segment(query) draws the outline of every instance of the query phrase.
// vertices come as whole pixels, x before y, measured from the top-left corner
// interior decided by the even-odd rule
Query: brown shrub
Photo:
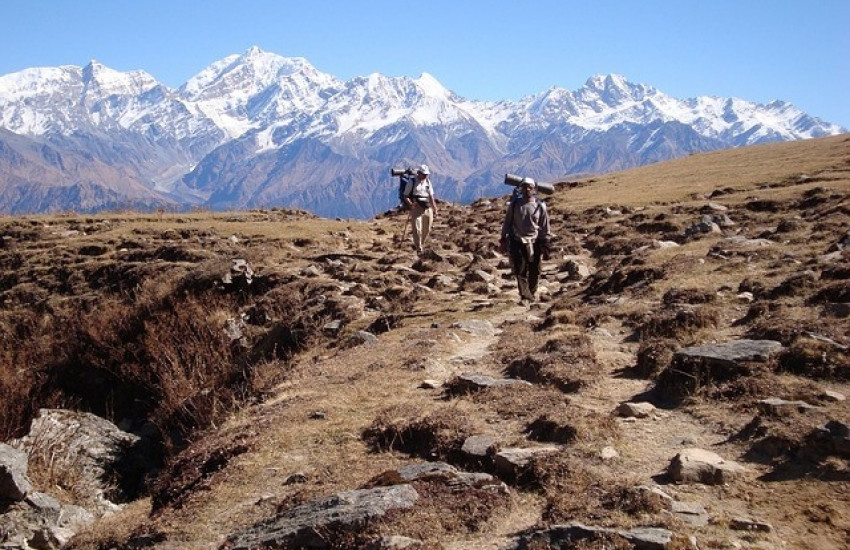
[[[540,348],[545,342],[545,336],[542,332],[535,331],[533,326],[529,323],[516,321],[507,323],[503,327],[498,341],[492,348],[497,361],[502,364],[507,364],[515,359]]]
[[[665,272],[663,268],[638,266],[636,267],[619,267],[612,272],[604,271],[598,271],[589,278],[589,284],[586,292],[586,296],[595,296],[603,294],[618,294],[631,287],[644,285],[664,278]]]
[[[480,406],[487,407],[492,410],[503,419],[525,419],[565,408],[569,403],[568,398],[561,392],[546,387],[532,386],[507,385],[488,388],[471,396],[472,401]]]
[[[653,378],[670,364],[674,353],[679,348],[679,344],[675,340],[662,339],[657,340],[652,340],[641,343],[636,356],[636,363],[634,367],[630,372],[637,376],[649,379]]]
[[[709,307],[697,307],[693,308],[681,309],[671,313],[664,311],[653,315],[635,328],[634,337],[637,341],[643,341],[650,338],[666,338],[681,340],[696,333],[701,330],[718,327],[720,316],[716,309]]]
[[[571,350],[558,353],[540,353],[531,355],[512,361],[507,369],[507,374],[512,377],[522,379],[537,384],[546,384],[551,385],[566,393],[574,393],[596,381],[602,375],[601,366],[596,362],[595,353],[591,350]]]
[[[779,370],[814,379],[839,380],[845,381],[850,380],[850,352],[847,347],[819,339],[804,336],[796,339],[780,356],[778,362]]]
[[[443,407],[424,412],[412,407],[402,405],[388,408],[380,412],[370,426],[363,430],[361,436],[375,451],[382,452],[392,450],[397,450],[423,458],[444,460],[458,451],[472,432],[471,425],[465,414],[455,408]]]
[[[613,481],[588,468],[586,459],[563,452],[535,456],[524,475],[526,486],[540,491],[545,495],[546,503],[541,520],[548,524],[558,524],[573,521],[587,521],[602,516],[602,503]]]
[[[614,418],[609,415],[603,415],[577,407],[560,407],[559,409],[546,411],[529,423],[526,429],[529,438],[537,441],[564,444],[569,444],[577,442],[600,442],[609,441],[619,433],[618,426]]]
[[[689,357],[681,355],[674,355],[673,360],[657,377],[654,389],[659,398],[678,404],[685,399],[698,393],[703,394],[721,384],[754,375],[768,367],[763,364],[734,363],[726,361],[716,361],[701,357]]]
[[[250,450],[247,433],[231,439],[221,436],[211,437],[186,449],[172,459],[165,469],[151,485],[151,506],[154,513],[167,507],[180,508],[187,499],[197,492],[215,481],[216,474],[225,468],[231,459]]]
[[[840,280],[822,286],[820,290],[810,298],[809,302],[816,304],[831,303],[846,303],[850,302],[850,286],[844,280]]]
[[[786,296],[791,296],[800,295],[809,290],[814,289],[818,280],[816,273],[809,271],[804,271],[806,272],[794,274],[783,281],[779,285],[767,292],[768,297],[774,299]]]
[[[576,330],[559,330],[552,332],[536,332],[525,323],[514,323],[505,328],[496,347],[496,355],[500,362],[507,365],[506,372],[509,376],[538,384],[548,384],[567,392],[573,392],[591,383],[601,375],[601,368],[597,361],[590,339],[580,327],[572,327]]]
[[[491,488],[455,487],[439,482],[416,481],[413,485],[420,497],[413,511],[407,511],[393,522],[393,526],[410,537],[422,540],[441,540],[446,538],[445,534],[460,535],[468,535],[481,531],[497,516],[508,512],[510,508],[510,500],[508,494],[495,491]]]
[[[686,304],[708,304],[716,301],[716,293],[699,289],[692,288],[686,289],[679,289],[671,288],[662,296],[662,301],[665,305]]]

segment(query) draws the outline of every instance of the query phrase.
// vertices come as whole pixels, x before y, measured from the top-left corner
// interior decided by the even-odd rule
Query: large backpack
[[[523,197],[522,192],[520,186],[516,186],[512,192],[510,196],[509,203],[509,208],[510,212],[509,216],[513,217],[513,211],[517,204]],[[545,210],[547,208],[545,201],[541,200],[539,196],[537,198],[538,207],[535,209],[535,213],[541,208]],[[512,232],[513,228],[512,226],[508,229]]]
[[[399,180],[398,197],[401,208],[406,210],[408,206],[404,200],[404,193],[408,182],[415,186],[416,180],[416,175],[412,169],[408,169],[400,174],[398,174]]]

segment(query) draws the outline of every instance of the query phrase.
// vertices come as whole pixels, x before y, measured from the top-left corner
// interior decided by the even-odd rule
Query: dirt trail
[[[676,500],[692,504],[701,504],[713,517],[726,518],[751,516],[746,501],[729,496],[718,500],[719,489],[703,486],[677,486],[664,483],[664,472],[673,457],[684,448],[691,447],[714,449],[727,439],[727,435],[716,432],[699,419],[683,411],[655,409],[654,413],[645,418],[618,418],[621,435],[612,445],[618,456],[605,460],[613,476],[634,480],[636,484],[654,485],[660,482],[662,489]],[[599,362],[604,370],[603,379],[570,396],[571,404],[605,415],[617,415],[616,411],[621,402],[642,401],[641,395],[651,388],[648,380],[624,376],[622,371],[636,363],[637,345],[625,341],[628,332],[620,324],[595,328],[589,333]],[[539,304],[531,309],[519,305],[496,314],[487,319],[493,326],[493,332],[479,331],[459,340],[444,359],[450,364],[451,375],[471,371],[498,377],[505,374],[486,359],[492,345],[497,342],[502,324],[511,321],[540,319],[545,313],[545,305]],[[518,533],[538,526],[543,508],[543,500],[539,495],[515,493],[511,512],[498,518],[490,528],[467,541],[444,542],[447,550],[498,550],[513,540]]]

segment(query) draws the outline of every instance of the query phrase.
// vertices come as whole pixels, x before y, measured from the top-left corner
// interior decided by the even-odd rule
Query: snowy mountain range
[[[577,91],[553,88],[517,101],[484,102],[460,98],[426,73],[415,79],[374,74],[343,81],[317,70],[304,58],[288,58],[256,48],[217,61],[174,90],[143,71],[118,72],[92,60],[88,65],[28,69],[0,77],[0,213],[21,213],[199,207],[219,210],[289,206],[307,209],[322,216],[367,218],[398,204],[390,168],[429,163],[439,199],[467,203],[481,197],[504,195],[503,177],[507,171],[550,181],[581,173],[602,173],[705,151],[769,142],[812,138],[848,132],[844,128],[819,120],[780,100],[762,105],[734,98],[704,97],[677,100],[647,85],[633,83],[618,75],[594,75]]]

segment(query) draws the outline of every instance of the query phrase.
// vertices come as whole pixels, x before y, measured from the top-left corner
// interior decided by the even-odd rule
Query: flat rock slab
[[[392,510],[410,509],[420,497],[412,486],[405,484],[376,488],[343,492],[324,499],[317,500],[291,509],[278,516],[264,520],[252,526],[232,534],[221,548],[231,550],[244,550],[267,547],[302,547],[320,549],[328,548],[327,543],[318,533],[326,528],[337,528],[342,530],[362,528],[369,520],[383,516]]]
[[[452,393],[471,393],[493,387],[512,386],[512,385],[531,386],[532,384],[524,380],[509,378],[497,378],[482,374],[468,373],[464,373],[459,375],[451,381]]]
[[[632,544],[635,550],[665,550],[670,547],[673,540],[673,533],[667,529],[648,527],[639,527],[627,530],[584,525],[580,523],[575,522],[570,524],[557,525],[522,536],[510,545],[505,547],[505,550],[523,550],[543,547],[539,544],[546,544],[551,548],[572,548],[574,544],[582,540],[601,535],[617,535],[622,537]]]
[[[740,362],[758,361],[762,362],[766,361],[773,355],[783,349],[781,342],[770,340],[756,340],[742,339],[720,344],[713,344],[684,348],[674,353],[674,358],[696,358],[719,362],[736,364]]]

